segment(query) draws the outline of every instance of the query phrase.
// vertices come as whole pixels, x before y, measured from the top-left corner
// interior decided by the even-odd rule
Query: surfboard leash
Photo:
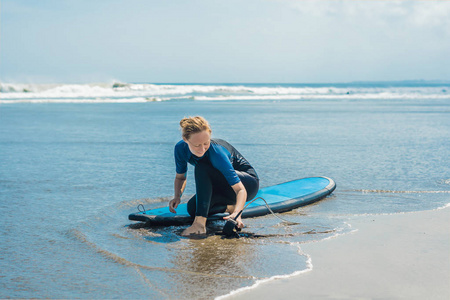
[[[239,212],[235,218],[227,220],[223,228],[222,233],[227,237],[233,237],[240,238],[238,231],[242,231],[241,230],[237,225],[237,221],[236,220],[249,205],[255,201],[259,199],[263,200],[270,213],[284,222],[288,223],[290,225],[299,225],[301,224],[297,222],[293,222],[285,219],[280,216],[272,210],[265,199],[261,197],[257,197],[246,204],[246,206]]]
[[[264,201],[266,206],[271,213],[276,217],[285,222],[290,224],[291,225],[299,225],[301,224],[297,222],[293,222],[285,219],[280,216],[276,213],[272,211],[272,210],[265,199],[261,197],[258,197],[254,199],[244,207],[244,209],[251,203],[259,199],[263,200]]]
[[[138,211],[143,213],[144,215],[146,211],[146,210],[143,204],[139,204],[137,207]],[[141,209],[142,206],[142,211]]]

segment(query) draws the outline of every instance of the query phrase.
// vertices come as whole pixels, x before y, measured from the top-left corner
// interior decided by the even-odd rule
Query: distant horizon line
[[[141,84],[145,83],[160,84],[350,84],[373,83],[450,83],[450,79],[447,80],[443,79],[427,80],[421,79],[416,80],[376,80],[370,81],[372,80],[358,81],[340,81],[331,82],[333,81],[315,82],[115,82],[113,83],[134,84]]]

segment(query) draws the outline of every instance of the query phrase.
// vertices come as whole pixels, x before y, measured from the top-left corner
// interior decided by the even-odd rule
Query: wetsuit
[[[188,211],[191,216],[201,216],[206,217],[212,214],[225,212],[227,205],[232,205],[236,204],[236,194],[231,186],[236,184],[242,182],[247,192],[247,197],[246,201],[253,199],[257,193],[259,188],[259,179],[255,170],[245,158],[231,145],[225,141],[220,139],[211,139],[210,147],[202,157],[198,157],[191,153],[187,144],[182,140],[176,144],[174,152],[177,174],[183,174],[187,172],[187,163],[195,166],[195,172],[196,193],[188,202]]]

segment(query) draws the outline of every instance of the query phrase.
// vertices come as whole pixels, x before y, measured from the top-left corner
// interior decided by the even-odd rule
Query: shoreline
[[[215,299],[258,299],[293,298],[300,297],[304,299],[370,299],[377,298],[400,299],[450,299],[450,204],[436,210],[380,215],[353,216],[348,221],[355,230],[347,234],[317,242],[300,245],[301,251],[311,259],[312,265],[311,269],[288,276],[260,281],[249,287],[233,291]]]

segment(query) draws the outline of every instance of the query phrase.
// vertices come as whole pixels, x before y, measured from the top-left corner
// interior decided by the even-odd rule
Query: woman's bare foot
[[[206,222],[207,218],[199,216],[196,216],[192,225],[183,231],[181,235],[184,236],[188,236],[192,234],[206,234]]]

